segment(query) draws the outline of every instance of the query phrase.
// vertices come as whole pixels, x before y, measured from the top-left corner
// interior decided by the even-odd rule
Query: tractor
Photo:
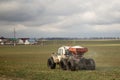
[[[59,65],[62,70],[69,70],[73,71],[80,70],[95,70],[95,62],[92,58],[88,58],[88,59],[83,56],[85,52],[86,53],[88,50],[89,49],[84,47],[78,46],[63,46],[59,48],[58,47],[58,52],[56,53],[52,53],[51,57],[49,59],[48,57],[47,66],[51,69],[55,69],[57,64],[58,65]]]

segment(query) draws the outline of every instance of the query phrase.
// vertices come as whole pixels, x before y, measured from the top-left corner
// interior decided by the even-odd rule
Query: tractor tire
[[[89,70],[95,70],[95,63],[93,59],[86,59],[86,69]]]
[[[91,70],[95,70],[95,61],[92,59],[88,59],[89,63],[88,67],[90,67],[87,69]]]
[[[79,66],[80,64],[80,70],[86,70],[86,59],[85,58],[81,58],[80,61]]]
[[[61,63],[59,64],[61,69],[63,70],[67,70],[67,61],[63,59],[59,62]]]
[[[56,62],[55,64],[52,57],[50,57],[47,62],[47,66],[51,69],[55,69],[56,67]]]
[[[74,60],[70,60],[68,63],[68,69],[72,71],[75,71],[76,70],[75,61]]]

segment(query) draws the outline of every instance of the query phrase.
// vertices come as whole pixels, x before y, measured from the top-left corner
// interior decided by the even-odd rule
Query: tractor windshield
[[[65,55],[72,55],[72,54],[69,50],[65,50]]]

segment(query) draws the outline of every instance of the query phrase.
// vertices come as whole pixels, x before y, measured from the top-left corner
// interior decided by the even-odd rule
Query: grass
[[[120,80],[120,60],[119,55],[120,57],[120,41],[47,41],[46,43],[45,41],[43,46],[37,45],[32,45],[26,46],[22,45],[14,47],[12,46],[0,46],[0,76],[4,78],[9,78],[15,80],[55,80],[95,80]],[[92,71],[84,71],[86,70],[78,71],[64,71],[59,69],[59,65],[55,70],[51,70],[47,68],[47,59],[48,59],[52,52],[56,52],[59,47],[63,45],[81,45],[87,47],[88,47],[89,51],[85,54],[85,57],[89,57],[94,59],[96,63],[96,70]]]

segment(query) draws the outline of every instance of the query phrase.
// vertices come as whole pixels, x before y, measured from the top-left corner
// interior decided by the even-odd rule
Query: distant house
[[[4,41],[3,43],[2,39],[0,39],[0,45],[4,45]]]
[[[0,37],[0,45],[4,45],[5,41],[5,38],[4,37]]]
[[[0,45],[11,45],[15,43],[15,44],[22,45],[27,45],[32,44],[30,45],[37,44],[37,39],[33,38],[8,38],[0,37]]]
[[[30,38],[19,38],[18,43],[19,44],[27,45],[30,44],[29,39]]]
[[[9,45],[16,44],[18,40],[17,38],[9,38],[7,39],[6,40],[6,44]]]
[[[35,38],[30,38],[29,41],[31,45],[32,43],[32,45],[37,43]]]
[[[18,39],[18,44],[24,44],[24,41],[22,39]]]
[[[27,45],[29,45],[31,43],[27,40],[25,40],[24,44]]]

